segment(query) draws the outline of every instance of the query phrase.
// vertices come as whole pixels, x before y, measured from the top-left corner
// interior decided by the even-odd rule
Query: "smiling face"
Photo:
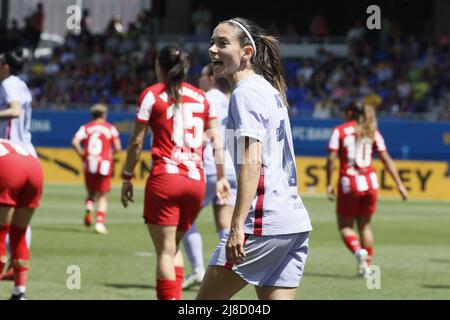
[[[242,60],[245,54],[244,48],[241,48],[239,40],[232,26],[228,23],[220,23],[214,30],[211,38],[209,51],[209,55],[213,65],[213,70],[215,78],[225,78],[229,79],[242,67]]]

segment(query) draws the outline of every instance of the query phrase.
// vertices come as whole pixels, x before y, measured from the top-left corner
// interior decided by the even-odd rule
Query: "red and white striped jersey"
[[[356,121],[350,121],[334,128],[329,141],[328,148],[331,151],[337,151],[340,162],[340,183],[344,193],[353,192],[364,192],[370,190],[374,190],[378,189],[378,184],[376,174],[372,163],[374,152],[380,153],[387,150],[384,140],[380,132],[377,130],[373,139],[366,137],[357,139],[355,133]]]
[[[113,147],[114,140],[119,139],[119,134],[116,128],[111,124],[103,120],[94,120],[81,126],[75,135],[75,136],[84,146],[86,157],[84,164],[85,166],[85,171],[94,174],[98,173],[104,176],[108,176],[112,173]]]
[[[216,117],[203,91],[183,81],[180,91],[180,102],[177,106],[173,98],[169,98],[165,84],[161,83],[146,88],[141,94],[136,114],[135,121],[149,125],[153,133],[152,154],[152,164],[151,175],[157,175],[166,173],[183,175],[195,180],[204,180],[203,165],[203,150],[204,132],[208,122]]]
[[[8,140],[2,139],[0,137],[0,158],[5,156],[9,154],[19,154],[25,156],[32,156],[20,145],[12,142]]]

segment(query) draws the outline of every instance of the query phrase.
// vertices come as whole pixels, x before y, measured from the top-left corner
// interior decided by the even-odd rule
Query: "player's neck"
[[[233,87],[240,81],[246,78],[255,74],[256,74],[254,70],[252,69],[247,69],[249,68],[245,69],[240,71],[239,70],[233,74],[232,74],[228,80],[231,86],[232,87]]]

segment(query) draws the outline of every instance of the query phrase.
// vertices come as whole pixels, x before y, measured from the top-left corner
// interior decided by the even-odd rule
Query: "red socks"
[[[7,257],[6,238],[7,235],[9,231],[10,226],[8,225],[0,225],[0,275],[2,274],[3,270],[8,258]]]
[[[176,278],[177,286],[177,293],[176,298],[177,300],[181,300],[182,298],[182,288],[184,273],[184,268],[182,267],[175,267]]]
[[[177,280],[157,279],[157,284],[156,288],[157,296],[158,300],[181,300],[182,294],[182,287],[184,268],[182,267],[175,267],[176,279]]]
[[[101,223],[102,225],[105,221],[106,213],[104,212],[98,211],[96,214],[96,223]]]
[[[176,280],[157,279],[157,287],[156,285],[157,299],[160,300],[176,300],[177,294],[177,280]]]
[[[20,260],[24,262],[28,262],[30,258],[29,255],[29,250],[26,243],[26,232],[27,228],[22,228],[14,226],[10,226],[10,246],[11,250],[12,260]],[[14,283],[15,287],[20,286],[25,286],[27,281],[28,269],[30,269],[26,266],[16,266],[16,263],[13,262],[14,278]]]
[[[356,235],[354,236],[350,236],[344,237],[344,242],[348,249],[354,253],[358,250],[361,249],[361,245],[357,236]]]
[[[372,261],[373,251],[373,247],[364,247],[364,249],[366,249],[368,253],[367,262],[369,266],[371,265]]]

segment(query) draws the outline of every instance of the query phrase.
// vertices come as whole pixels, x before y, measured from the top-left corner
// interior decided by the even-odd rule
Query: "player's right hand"
[[[245,236],[243,230],[231,227],[229,236],[227,241],[226,248],[226,254],[227,262],[234,264],[240,263],[244,261],[246,255],[244,251],[244,242]]]
[[[227,179],[225,177],[218,180],[217,179],[216,186],[216,195],[219,201],[219,204],[224,204],[229,200],[231,187]]]
[[[128,202],[130,202],[134,203],[133,196],[133,186],[131,182],[132,181],[123,181],[121,191],[121,201],[124,208],[127,208],[128,206]]]
[[[330,186],[327,186],[327,196],[330,201],[334,201],[336,196],[335,195],[334,189],[332,185],[328,185]]]

